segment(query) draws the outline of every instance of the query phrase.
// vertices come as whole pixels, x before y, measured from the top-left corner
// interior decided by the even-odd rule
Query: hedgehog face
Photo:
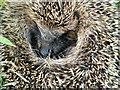
[[[77,40],[77,32],[75,31],[69,31],[69,30],[65,32],[56,32],[53,30],[49,31],[51,30],[44,31],[45,29],[44,27],[44,30],[41,30],[40,27],[39,29],[37,25],[33,26],[35,27],[29,28],[32,30],[28,30],[26,33],[26,36],[31,48],[37,56],[38,57],[45,57],[50,56],[52,59],[55,55],[55,57],[59,55],[61,53],[65,55],[65,52],[64,51],[70,47],[70,46],[75,44]],[[33,23],[35,24],[37,23]]]
[[[75,13],[77,13],[77,11],[74,11],[75,6],[74,4],[76,3],[68,2],[62,2],[61,4],[57,2],[39,2],[39,4],[34,2],[30,2],[33,3],[38,6],[32,6],[30,11],[28,13],[33,20],[30,21],[33,22],[34,22],[35,26],[31,29],[33,30],[27,31],[31,34],[26,34],[28,35],[27,38],[29,38],[28,42],[29,42],[32,49],[37,55],[39,57],[45,57],[49,56],[53,58],[54,56],[58,56],[61,53],[65,51],[66,49],[69,50],[68,48],[76,43],[77,39],[77,30],[76,28],[78,24],[79,18],[78,19],[79,15]],[[64,53],[63,57],[65,55]]]

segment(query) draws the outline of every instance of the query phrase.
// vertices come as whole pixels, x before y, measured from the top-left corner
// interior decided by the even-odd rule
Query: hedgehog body
[[[28,0],[26,5],[26,2],[15,3],[11,2],[7,4],[5,8],[3,8],[2,12],[5,12],[2,22],[2,30],[1,32],[3,36],[8,38],[17,46],[16,48],[1,44],[0,43],[1,53],[0,62],[1,60],[2,64],[1,70],[6,74],[6,85],[8,86],[12,84],[14,87],[35,88],[78,88],[112,88],[119,87],[119,74],[118,76],[119,70],[119,47],[118,40],[119,34],[117,33],[118,27],[117,20],[113,18],[115,15],[118,20],[116,13],[117,13],[117,9],[112,7],[111,1],[107,2],[108,1],[97,1],[99,2],[81,0],[78,2],[63,2],[58,0],[57,2],[41,2],[38,0],[39,2]],[[65,56],[61,56],[57,58],[41,57],[40,53],[46,56],[46,51],[48,55],[47,49],[45,48],[49,46],[56,54],[61,53],[63,48],[65,49]],[[67,42],[69,40],[74,41],[73,45]],[[66,37],[70,39],[66,40]],[[45,53],[42,51],[46,50]],[[67,43],[65,47],[66,41]]]

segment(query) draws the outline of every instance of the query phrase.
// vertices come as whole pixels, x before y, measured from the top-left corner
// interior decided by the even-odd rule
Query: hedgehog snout
[[[46,46],[40,49],[40,53],[42,56],[43,57],[47,57],[49,54],[50,50],[50,46]]]

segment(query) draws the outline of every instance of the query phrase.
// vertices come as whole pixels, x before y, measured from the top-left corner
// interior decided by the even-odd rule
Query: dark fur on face
[[[29,31],[27,33],[26,31],[26,36],[29,43],[31,47],[31,48],[33,51],[37,56],[38,57],[45,57],[50,56],[52,58],[58,56],[59,54],[60,53],[67,49],[68,47],[76,43],[77,39],[77,35],[75,31],[67,31],[64,33],[58,36],[54,36],[57,38],[53,38],[51,37],[53,40],[52,40],[48,42],[41,37],[43,37],[41,32],[40,32],[38,27],[35,23],[34,21],[34,27],[31,27]],[[45,44],[43,45],[41,44],[46,43],[46,46]],[[47,36],[49,35],[44,35]],[[50,39],[50,35],[49,37]],[[65,53],[64,54],[65,56]]]
[[[52,57],[56,56],[60,53],[62,52],[70,46],[76,43],[77,39],[75,38],[70,37],[69,35],[73,32],[74,33],[73,31],[67,31],[67,32],[61,35],[57,38],[56,38],[47,46],[41,48],[40,51],[41,54],[44,58],[44,56],[48,56],[49,52],[50,53],[50,57]]]

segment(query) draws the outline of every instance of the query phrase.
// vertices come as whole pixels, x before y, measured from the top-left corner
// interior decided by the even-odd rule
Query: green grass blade
[[[0,35],[0,42],[4,44],[9,45],[15,47],[17,47],[15,45],[11,43],[8,39]]]
[[[0,11],[4,6],[6,2],[4,1],[6,0],[0,0]]]

